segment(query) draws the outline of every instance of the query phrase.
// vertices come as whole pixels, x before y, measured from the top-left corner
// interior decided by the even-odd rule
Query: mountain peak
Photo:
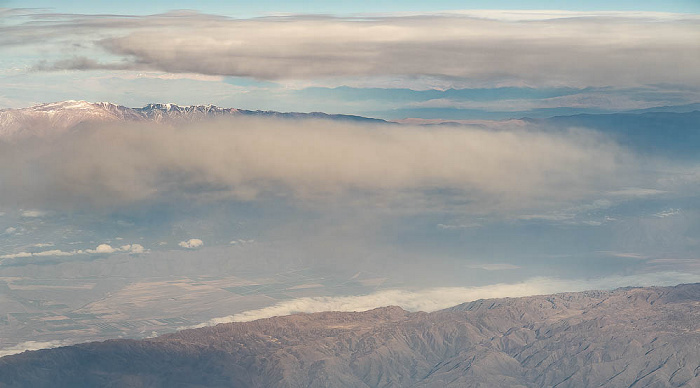
[[[64,132],[75,125],[86,122],[143,121],[153,121],[157,122],[199,120],[212,117],[233,116],[237,115],[271,117],[286,119],[322,118],[331,120],[384,122],[386,121],[357,116],[319,113],[285,113],[274,111],[261,111],[241,110],[234,108],[222,108],[215,105],[179,105],[172,103],[150,103],[140,108],[132,108],[108,102],[90,102],[82,100],[68,100],[57,102],[45,103],[26,108],[0,110],[0,137],[12,137],[45,136]]]

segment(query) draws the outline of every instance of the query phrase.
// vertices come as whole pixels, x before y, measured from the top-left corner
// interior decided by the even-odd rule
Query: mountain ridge
[[[91,122],[138,121],[173,122],[180,120],[197,120],[207,118],[235,116],[249,116],[270,117],[288,119],[325,119],[345,121],[355,121],[377,123],[389,123],[380,119],[351,115],[316,112],[303,113],[299,112],[286,112],[224,108],[213,105],[180,105],[169,103],[151,103],[139,108],[132,108],[108,102],[90,102],[79,100],[68,100],[64,101],[40,104],[24,108],[0,110],[0,136],[10,137],[43,136],[55,133],[62,133],[70,128],[82,123]]]
[[[694,387],[700,385],[700,287],[699,283],[667,287],[628,288],[611,291],[593,291],[524,297],[478,300],[431,313],[409,312],[395,306],[354,313],[329,312],[286,316],[182,331],[146,340],[113,340],[24,353],[0,358],[0,387],[81,386],[286,387],[473,387],[481,386],[550,387],[602,386],[607,387]]]

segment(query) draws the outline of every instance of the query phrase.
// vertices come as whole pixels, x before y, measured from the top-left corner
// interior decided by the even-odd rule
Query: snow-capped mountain
[[[51,133],[61,132],[82,122],[97,121],[136,120],[142,118],[137,112],[125,107],[105,102],[97,103],[70,100],[61,102],[42,104],[27,108],[0,110],[0,136],[45,135]]]
[[[107,102],[100,102],[94,103],[83,101],[70,100],[66,101],[42,104],[26,108],[0,110],[0,137],[11,137],[42,136],[61,133],[81,123],[92,122],[137,121],[151,121],[162,122],[174,120],[195,120],[213,117],[242,115],[253,116],[264,116],[284,118],[318,118],[340,120],[385,122],[383,120],[347,115],[335,115],[316,112],[310,113],[285,113],[273,111],[243,110],[232,108],[223,108],[212,105],[198,105],[182,106],[169,103],[165,104],[153,103],[140,108],[132,108]]]
[[[177,118],[189,118],[187,119],[209,117],[231,115],[239,114],[240,110],[233,108],[223,108],[213,105],[199,105],[181,106],[169,103],[163,104],[158,103],[152,104],[147,105],[142,108],[136,108],[131,110],[139,113],[143,118],[159,121]]]

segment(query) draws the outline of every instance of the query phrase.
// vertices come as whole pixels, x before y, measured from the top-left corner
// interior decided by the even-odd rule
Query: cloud
[[[612,20],[604,18],[560,19],[537,22],[507,22],[451,16],[427,16],[408,18],[385,18],[368,21],[328,19],[314,20],[296,19],[217,23],[208,27],[178,31],[178,40],[167,39],[174,31],[136,32],[126,36],[104,40],[100,43],[111,53],[133,58],[135,67],[147,66],[164,71],[251,77],[262,79],[310,79],[329,76],[432,75],[494,83],[507,82],[535,85],[604,85],[700,82],[700,73],[690,63],[700,64],[700,56],[690,50],[699,36],[696,28],[684,24],[654,23],[627,18]],[[674,74],[661,70],[669,67],[679,72]]]
[[[467,265],[467,268],[476,269],[480,269],[488,271],[498,271],[507,270],[520,269],[521,267],[516,265],[505,263],[482,263],[480,264],[473,264]]]
[[[569,108],[588,109],[592,108],[613,111],[620,111],[651,108],[663,105],[675,105],[670,101],[651,100],[645,101],[640,99],[638,95],[632,96],[625,96],[616,89],[616,94],[597,92],[584,92],[570,95],[547,98],[513,99],[501,99],[494,101],[466,101],[441,98],[415,102],[408,105],[412,108],[447,108],[510,112],[519,112],[540,109]]]
[[[9,355],[21,353],[27,351],[29,351],[52,348],[69,345],[70,343],[69,341],[61,340],[56,340],[54,341],[27,341],[13,346],[0,349],[0,357],[3,357]]]
[[[71,57],[38,64],[37,69],[70,69],[81,70],[104,69],[146,69],[176,73],[195,73],[209,75],[250,77],[260,79],[317,79],[327,77],[405,76],[410,77],[428,76],[459,80],[469,80],[475,84],[492,84],[598,86],[654,84],[700,84],[700,56],[694,48],[699,37],[698,29],[699,19],[693,15],[642,13],[541,13],[515,17],[492,13],[488,16],[465,13],[452,13],[397,16],[372,16],[356,18],[291,16],[253,19],[233,19],[195,13],[124,18],[69,15],[38,27],[35,22],[4,29],[0,45],[16,45],[54,40],[85,46],[88,54],[73,53]],[[116,62],[101,62],[93,58],[95,44],[118,58]],[[85,37],[100,36],[99,42]]]
[[[219,82],[225,80],[225,77],[221,76],[215,76],[192,73],[174,73],[152,72],[141,72],[137,74],[130,73],[120,74],[122,73],[113,74],[110,76],[126,79],[148,79],[171,80],[177,80],[181,79],[212,82]]]
[[[21,216],[27,218],[39,218],[45,216],[47,213],[43,211],[37,210],[24,210],[26,211],[22,211]]]
[[[123,252],[127,252],[135,254],[139,254],[144,253],[147,251],[145,249],[142,245],[138,244],[131,244],[129,245],[125,245],[120,247],[119,250]]]
[[[134,64],[126,62],[105,64],[89,58],[80,56],[82,57],[74,57],[67,59],[59,60],[54,62],[50,62],[43,60],[36,64],[32,68],[33,71],[46,71],[69,70],[119,70],[138,69]]]
[[[567,221],[571,220],[575,218],[575,214],[556,212],[552,214],[532,214],[522,215],[518,217],[518,219],[527,221],[532,220],[555,221]]]
[[[10,254],[0,255],[0,259],[11,259],[33,257],[52,257],[71,256],[93,254],[102,255],[116,253],[122,253],[139,254],[148,252],[141,244],[132,244],[124,245],[118,248],[114,248],[108,244],[100,244],[94,249],[77,250],[65,251],[57,249],[35,252],[19,252]],[[35,244],[36,247],[45,247],[53,244]]]
[[[200,239],[190,239],[188,240],[179,242],[178,245],[181,247],[189,249],[193,249],[201,247],[205,243]]]
[[[429,312],[451,307],[462,303],[480,299],[540,295],[561,292],[571,292],[596,289],[610,289],[629,286],[662,286],[696,282],[700,280],[700,275],[674,272],[665,272],[624,276],[614,276],[588,280],[577,280],[537,277],[519,283],[507,284],[497,284],[475,287],[442,287],[413,291],[396,289],[379,291],[371,294],[356,296],[322,297],[306,297],[280,302],[272,306],[219,318],[212,319],[196,327],[211,326],[221,323],[242,322],[303,312],[308,313],[327,311],[364,311],[379,307],[394,305],[412,311],[424,311]]]
[[[665,210],[654,214],[653,216],[659,218],[664,218],[673,216],[681,214],[681,213],[680,209],[676,209],[670,208],[672,209]]]
[[[613,196],[626,197],[645,197],[658,196],[668,192],[656,189],[645,188],[629,187],[609,192],[608,194]]]
[[[103,254],[114,253],[115,249],[109,245],[107,244],[99,244],[95,250],[89,250],[88,252],[92,253]]]
[[[124,245],[120,247],[113,247],[108,244],[100,244],[94,249],[88,249],[84,251],[84,253],[91,254],[100,254],[123,253],[138,254],[147,252],[143,246],[139,244],[130,244]],[[80,253],[83,251],[75,251]]]
[[[32,246],[36,247],[41,248],[49,247],[55,245],[52,243],[37,243]]]
[[[37,257],[58,256],[72,256],[76,254],[83,254],[83,252],[81,251],[73,251],[67,252],[59,250],[50,250],[46,251],[43,251],[29,254],[32,256]],[[3,255],[2,258],[6,258]],[[93,252],[96,253],[98,252]],[[22,254],[24,253],[19,253]]]
[[[575,200],[602,190],[607,191],[626,184],[634,177],[634,157],[610,140],[592,132],[578,131],[543,132],[519,130],[494,130],[474,128],[431,128],[412,126],[361,124],[322,120],[280,120],[246,117],[184,124],[176,127],[151,123],[130,123],[86,125],[50,141],[35,139],[17,143],[0,142],[0,178],[9,183],[0,187],[0,197],[47,207],[63,203],[108,205],[179,196],[192,199],[227,198],[250,200],[270,195],[291,196],[302,199],[339,198],[345,194],[380,195],[398,203],[407,199],[397,194],[419,196],[429,192],[433,202],[451,197],[468,198],[464,205],[486,210],[519,208],[539,203]]]
[[[641,254],[630,252],[619,252],[603,251],[599,252],[601,253],[608,254],[614,257],[625,258],[644,260],[648,259],[650,257]]]
[[[251,244],[255,242],[255,240],[251,239],[239,239],[237,240],[232,240],[228,243],[231,245],[238,245]]]
[[[559,209],[543,214],[526,214],[517,216],[517,220],[530,221],[546,221],[568,225],[572,225],[581,224],[591,226],[599,226],[608,221],[615,221],[613,217],[605,216],[599,221],[587,219],[581,219],[581,217],[588,217],[602,210],[610,208],[614,203],[608,199],[597,199],[592,202],[579,204],[575,206],[564,209]],[[615,194],[607,193],[610,196]]]
[[[471,223],[450,224],[437,224],[437,227],[441,229],[461,229],[478,228],[482,226],[481,224],[475,222],[473,223],[469,222]]]

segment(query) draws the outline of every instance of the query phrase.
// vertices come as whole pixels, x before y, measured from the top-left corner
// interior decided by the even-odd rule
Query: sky
[[[281,13],[308,14],[348,14],[384,12],[388,13],[405,12],[430,12],[460,9],[511,9],[546,10],[555,9],[577,11],[629,11],[688,12],[697,12],[700,8],[696,1],[688,0],[674,0],[670,1],[652,0],[642,1],[622,0],[613,2],[605,1],[589,1],[583,2],[571,0],[527,1],[498,0],[494,1],[435,1],[428,3],[421,1],[369,1],[363,0],[350,2],[333,0],[302,1],[298,0],[283,1],[267,0],[254,2],[240,1],[229,1],[225,2],[208,0],[195,2],[187,1],[168,1],[156,0],[147,2],[133,1],[110,2],[106,1],[64,1],[60,2],[50,1],[9,1],[0,2],[6,8],[41,8],[63,13],[118,14],[136,14],[140,15],[161,13],[176,9],[193,9],[206,13],[220,14],[233,17],[253,17]]]
[[[79,2],[22,2],[22,7],[7,1],[1,19],[4,38],[0,42],[0,88],[0,108],[19,108],[41,103],[66,100],[108,101],[136,108],[149,103],[208,104],[248,109],[356,114],[386,119],[505,119],[515,117],[546,117],[560,114],[622,112],[665,106],[686,106],[700,102],[698,94],[697,50],[691,50],[698,38],[696,2],[616,2],[613,10],[608,3],[582,2],[482,3],[426,2],[251,2],[182,2],[115,3]]]
[[[366,2],[297,1],[227,2],[96,2],[0,1],[0,182],[0,311],[9,311],[0,330],[0,353],[68,341],[147,336],[186,327],[304,311],[349,310],[396,304],[412,310],[434,310],[471,299],[641,285],[669,285],[700,280],[700,135],[700,7],[696,1]],[[131,108],[153,103],[197,104],[255,110],[349,114],[385,119],[389,122],[233,117],[187,122],[87,121],[73,127],[72,115],[92,114],[100,100]]]

